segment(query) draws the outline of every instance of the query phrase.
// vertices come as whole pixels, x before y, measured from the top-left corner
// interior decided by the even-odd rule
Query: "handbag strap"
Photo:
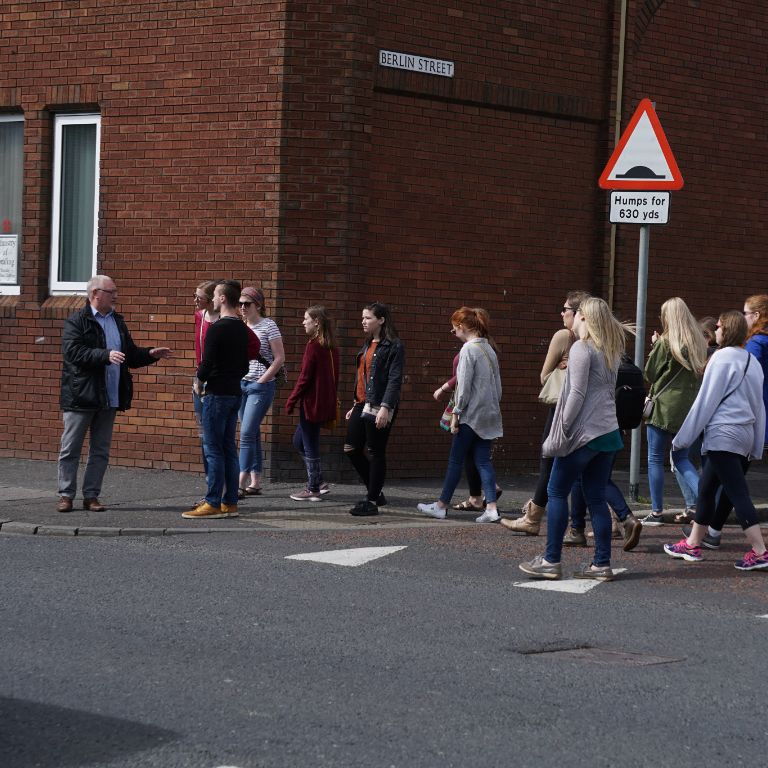
[[[485,348],[485,344],[479,344],[482,351],[486,357],[489,363],[492,372],[495,376],[496,369],[488,352]]]
[[[649,395],[651,399],[655,399],[659,397],[674,381],[680,374],[685,369],[682,365],[678,371],[662,388],[659,392]]]
[[[739,382],[728,394],[723,397],[718,405],[718,407],[736,391],[740,387],[744,380],[746,376],[752,357],[751,353],[747,352],[747,359],[743,374]]]

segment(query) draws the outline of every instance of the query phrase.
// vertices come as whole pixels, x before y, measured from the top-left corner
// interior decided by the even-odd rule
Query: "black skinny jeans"
[[[344,450],[350,461],[367,489],[367,497],[369,501],[376,502],[383,489],[386,475],[386,448],[391,429],[394,423],[394,418],[386,428],[378,429],[373,420],[362,419],[363,404],[356,404],[347,423],[347,431]],[[367,457],[365,452],[367,446]]]
[[[554,458],[542,456],[540,460],[539,476],[537,485],[533,497],[533,503],[540,507],[546,507],[548,500],[547,488],[552,469]],[[548,437],[551,430],[555,412],[555,405],[549,408],[545,424],[541,443],[545,442]]]
[[[699,483],[699,491],[695,522],[699,524],[708,526],[716,521],[716,496],[718,488],[722,485],[721,503],[724,495],[733,505],[737,519],[744,530],[758,523],[758,516],[750,495],[745,476],[749,463],[745,457],[727,451],[709,451],[706,455],[707,459],[704,465]]]

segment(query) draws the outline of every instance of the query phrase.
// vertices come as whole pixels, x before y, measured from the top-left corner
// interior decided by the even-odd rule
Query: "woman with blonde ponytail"
[[[683,300],[677,296],[665,301],[661,308],[662,334],[654,334],[654,344],[645,367],[645,377],[650,386],[649,395],[655,402],[652,413],[647,420],[648,472],[652,510],[642,521],[644,525],[662,525],[663,517],[665,462],[673,439],[686,417],[697,395],[707,359],[707,343],[696,320]],[[688,447],[672,451],[672,460],[677,471],[683,475],[688,486],[697,492],[699,478],[697,470],[688,457]]]
[[[604,299],[586,298],[575,315],[573,327],[579,338],[571,347],[565,381],[556,408],[551,431],[542,447],[543,455],[555,457],[548,486],[547,540],[545,553],[519,565],[520,569],[533,578],[562,579],[561,554],[569,516],[568,496],[575,481],[580,478],[583,494],[592,519],[595,547],[593,559],[574,573],[575,578],[609,581],[615,577],[611,567],[611,518],[605,495],[616,453],[623,445],[616,414],[615,393],[617,372],[625,343],[625,328],[614,316]]]

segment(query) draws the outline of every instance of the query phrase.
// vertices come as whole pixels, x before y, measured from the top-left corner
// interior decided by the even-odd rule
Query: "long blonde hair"
[[[699,375],[703,372],[707,359],[707,346],[706,341],[696,320],[683,300],[678,297],[673,297],[664,302],[661,308],[661,318],[663,327],[662,338],[666,339],[673,358],[685,368]]]
[[[621,322],[616,319],[607,303],[602,299],[594,297],[588,297],[581,302],[579,310],[583,317],[586,325],[587,333],[586,340],[590,341],[603,355],[609,369],[615,368],[618,364],[625,349],[626,340],[624,327]]]

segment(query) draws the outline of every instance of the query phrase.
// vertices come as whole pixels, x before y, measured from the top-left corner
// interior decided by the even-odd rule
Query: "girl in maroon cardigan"
[[[328,492],[327,484],[323,483],[319,446],[320,429],[323,423],[335,419],[337,414],[337,392],[339,373],[339,357],[332,325],[324,307],[315,305],[307,309],[302,323],[306,333],[310,338],[305,348],[301,370],[294,388],[285,404],[287,413],[292,413],[297,403],[299,404],[299,423],[293,438],[293,445],[302,456],[306,466],[308,478],[307,488],[291,495],[292,499],[300,501],[321,501],[321,495]]]

